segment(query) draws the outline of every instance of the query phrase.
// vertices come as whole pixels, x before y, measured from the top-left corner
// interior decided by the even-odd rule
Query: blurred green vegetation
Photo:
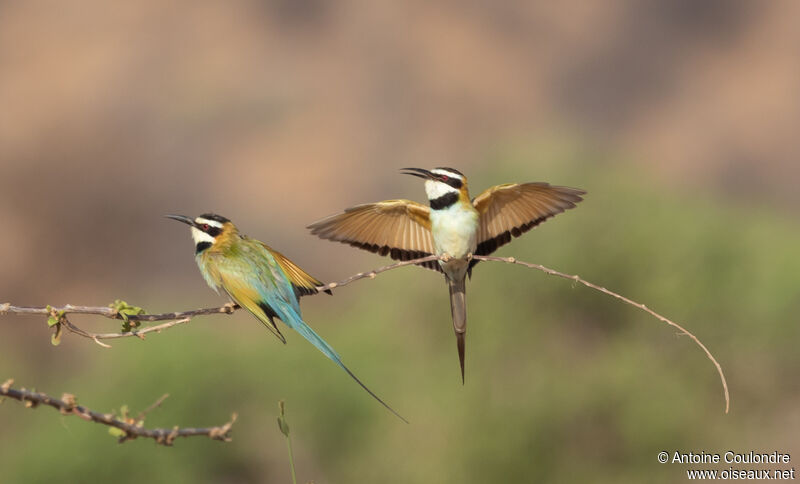
[[[713,366],[692,342],[646,314],[599,293],[529,269],[494,263],[480,263],[468,288],[469,324],[465,386],[461,386],[445,286],[439,274],[416,268],[401,269],[339,289],[333,297],[321,296],[303,299],[304,318],[343,355],[344,361],[366,384],[412,422],[406,426],[380,406],[299,336],[285,331],[289,344],[284,347],[245,314],[202,318],[146,340],[115,341],[109,351],[68,334],[59,348],[50,348],[44,319],[41,323],[41,353],[0,352],[3,375],[57,396],[66,390],[97,411],[109,411],[125,403],[136,413],[167,391],[171,397],[147,417],[146,426],[205,426],[225,423],[233,411],[240,413],[229,444],[196,438],[180,440],[170,449],[143,440],[117,445],[105,428],[44,409],[28,410],[11,401],[0,405],[0,466],[3,482],[290,482],[284,438],[274,424],[278,399],[288,401],[298,478],[301,482],[464,483],[507,482],[674,482],[683,480],[686,466],[657,464],[658,451],[798,450],[798,419],[790,419],[800,404],[800,355],[797,351],[800,274],[800,224],[789,214],[723,197],[702,186],[666,187],[649,174],[598,154],[555,145],[533,149],[523,144],[488,154],[484,171],[469,173],[473,195],[491,184],[528,179],[584,188],[590,193],[579,207],[552,220],[497,252],[586,278],[648,305],[692,330],[718,358],[728,377],[732,397],[731,412],[725,416],[722,390]],[[148,308],[185,309],[162,288],[160,299],[131,301]],[[66,371],[59,365],[59,351],[79,346],[80,362]],[[47,377],[29,367],[39,357],[48,361]],[[221,302],[208,292],[208,305]],[[386,262],[376,256],[372,268]]]

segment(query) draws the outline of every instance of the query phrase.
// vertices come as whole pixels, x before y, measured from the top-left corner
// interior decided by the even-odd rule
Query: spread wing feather
[[[396,260],[409,260],[435,254],[434,243],[430,228],[430,210],[427,206],[408,200],[388,200],[381,202],[354,206],[341,213],[328,217],[308,226],[312,233],[324,239],[341,242],[382,255],[387,255]],[[435,260],[421,265],[434,270],[440,270],[439,265]]]
[[[498,185],[487,189],[472,201],[480,216],[476,255],[489,255],[501,246],[511,241],[512,237],[517,237],[548,219],[568,209],[574,208],[575,204],[583,200],[581,196],[587,192],[579,189],[550,185],[545,182]],[[478,262],[473,261],[471,266]]]

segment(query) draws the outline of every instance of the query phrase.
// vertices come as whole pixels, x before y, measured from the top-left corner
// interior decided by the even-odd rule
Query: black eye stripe
[[[461,180],[457,178],[451,177],[447,177],[447,179],[442,181],[445,183],[454,188],[459,189],[461,188],[463,184]]]
[[[210,226],[204,231],[208,234],[213,237],[217,237],[222,231],[222,229],[217,227],[211,226]]]

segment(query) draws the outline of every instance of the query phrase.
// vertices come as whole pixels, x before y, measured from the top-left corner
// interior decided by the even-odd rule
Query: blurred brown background
[[[425,199],[419,181],[396,173],[401,166],[455,166],[470,177],[473,196],[495,183],[538,180],[586,188],[590,195],[576,210],[552,220],[501,252],[591,277],[686,322],[719,356],[748,415],[722,416],[718,384],[702,354],[653,320],[552,279],[508,267],[482,267],[472,285],[467,387],[458,386],[443,283],[424,271],[390,275],[303,302],[307,318],[383,398],[417,424],[400,429],[296,336],[284,349],[245,315],[202,321],[141,341],[119,341],[108,351],[66,334],[63,346],[51,349],[43,320],[0,316],[0,375],[54,394],[72,390],[86,403],[145,405],[168,390],[164,422],[154,415],[148,426],[221,424],[232,409],[244,414],[233,445],[187,440],[168,450],[137,441],[118,448],[103,430],[44,411],[28,412],[8,402],[0,410],[0,464],[21,482],[94,475],[72,455],[54,460],[50,472],[24,458],[46,439],[58,450],[80,442],[103,454],[115,479],[155,476],[124,457],[131,451],[174,481],[240,482],[288,480],[281,437],[273,427],[274,402],[285,397],[300,425],[295,438],[303,479],[325,482],[468,482],[587,479],[568,463],[593,454],[594,481],[615,482],[623,476],[672,482],[684,478],[680,467],[657,465],[654,452],[671,444],[679,449],[717,451],[756,445],[798,451],[800,389],[797,384],[798,228],[800,157],[800,5],[796,2],[693,1],[519,2],[140,1],[126,2],[0,1],[0,303],[102,305],[120,297],[157,312],[223,303],[206,288],[193,263],[186,228],[162,218],[164,213],[218,212],[234,220],[243,232],[269,242],[326,282],[384,263],[375,256],[311,238],[303,226],[349,205],[388,198]],[[530,354],[545,354],[550,335],[577,354],[560,373],[537,360],[521,375],[517,363],[501,361],[517,329],[505,328],[496,341],[480,333],[481,320],[496,317],[499,305],[532,322]],[[629,408],[556,392],[578,385],[572,375],[597,366],[590,379],[610,394],[632,392]],[[510,417],[506,404],[525,417],[505,429],[482,434],[481,411]],[[610,375],[641,363],[636,354],[662,362],[611,390]],[[553,387],[524,399],[518,390],[552,370]],[[228,382],[230,395],[216,403],[198,404],[213,381]],[[672,372],[674,357],[687,364],[672,394],[655,383]],[[296,390],[296,363],[325,391]],[[217,344],[216,378],[194,366]],[[442,441],[418,456],[396,453],[430,439]],[[503,382],[477,369],[495,364],[516,379]],[[684,393],[700,394],[680,412],[666,404]],[[204,456],[182,469],[166,455]],[[670,433],[661,415],[671,414],[687,432]],[[550,398],[554,413],[545,415],[533,407]],[[622,442],[609,456],[595,453],[611,441]],[[570,422],[597,411],[576,433]],[[626,355],[603,370],[602,355]],[[419,357],[423,366],[415,373],[404,362]],[[509,436],[524,427],[524,445]],[[744,351],[758,330],[768,334]],[[337,391],[338,405],[327,402],[328,391]],[[639,412],[620,423],[617,412]],[[693,441],[694,432],[718,437]],[[764,390],[775,399],[758,400]]]

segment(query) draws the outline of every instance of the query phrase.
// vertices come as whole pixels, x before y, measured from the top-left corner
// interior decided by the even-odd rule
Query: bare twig
[[[439,260],[441,257],[435,255],[432,255],[421,258],[404,261],[388,265],[369,271],[356,274],[344,280],[327,284],[316,288],[320,292],[344,286],[358,280],[365,278],[374,279],[377,274],[401,267],[420,264],[426,262]]]
[[[9,379],[0,386],[0,395],[21,401],[27,408],[34,408],[41,404],[46,405],[59,410],[62,415],[75,415],[85,420],[116,428],[123,432],[119,439],[120,443],[140,437],[154,439],[156,443],[171,446],[177,437],[206,436],[214,440],[218,440],[227,442],[231,440],[230,430],[237,417],[234,412],[230,421],[220,426],[201,428],[184,428],[174,427],[170,429],[161,428],[147,429],[140,426],[141,418],[135,419],[118,420],[113,414],[104,414],[93,411],[83,405],[77,405],[75,397],[69,394],[64,394],[60,400],[45,394],[24,389],[12,389],[13,380]],[[140,414],[140,417],[160,404],[166,398],[166,394],[149,408]]]
[[[144,335],[151,332],[157,332],[181,324],[188,323],[192,319],[188,317],[182,319],[169,321],[165,323],[140,329],[136,329],[123,333],[96,333],[88,332],[74,325],[64,315],[62,322],[67,330],[73,333],[93,340],[102,347],[110,348],[110,345],[102,343],[98,340],[120,338],[134,336],[144,339]]]
[[[66,314],[94,314],[113,319],[124,319],[116,310],[110,307],[95,307],[67,305],[59,308],[39,307],[19,307],[6,303],[0,305],[0,314],[12,313],[23,314],[39,314],[43,315],[62,314],[61,322],[68,331],[93,340],[101,346],[109,347],[99,340],[136,336],[143,339],[147,332],[157,332],[189,321],[195,316],[214,314],[230,314],[240,307],[232,303],[219,307],[171,313],[126,315],[130,321],[169,321],[162,324],[141,329],[134,329],[129,332],[115,333],[91,333],[77,327],[66,318]],[[611,296],[625,303],[643,310],[663,322],[672,326],[691,338],[703,351],[716,368],[723,387],[726,406],[725,413],[729,411],[730,400],[727,382],[721,366],[702,342],[690,332],[678,324],[657,313],[646,306],[607,289],[582,279],[578,276],[565,274],[538,264],[519,261],[512,257],[502,257],[474,255],[475,260],[511,263],[542,271],[548,274],[571,280]],[[431,255],[425,257],[391,264],[366,272],[359,273],[341,281],[317,287],[320,292],[337,288],[365,278],[374,278],[377,274],[398,268],[432,261],[449,259],[448,255],[442,256]]]
[[[167,321],[161,324],[140,329],[133,329],[127,332],[107,333],[96,333],[87,331],[77,326],[67,318],[67,314],[79,314],[98,315],[111,319],[120,320],[124,319],[117,310],[111,307],[78,306],[69,304],[62,307],[30,307],[14,306],[9,303],[0,304],[0,315],[9,313],[53,316],[59,315],[59,322],[69,332],[91,340],[105,348],[112,347],[101,340],[131,337],[137,337],[141,339],[148,333],[154,332],[159,333],[163,330],[189,322],[195,316],[218,314],[231,314],[236,310],[241,308],[237,304],[229,303],[220,307],[199,309],[186,311],[157,314],[137,314],[125,315],[126,320],[144,322]],[[333,282],[317,288],[320,292],[333,289],[347,285],[357,280],[376,277],[377,274],[396,268],[437,260],[438,256],[432,255],[421,258],[400,262],[357,274],[338,282]]]
[[[163,330],[189,322],[195,316],[215,314],[231,314],[240,307],[232,302],[220,307],[198,309],[189,311],[155,314],[125,315],[129,321],[168,321],[164,323],[139,329],[132,329],[128,332],[106,333],[96,333],[87,331],[77,326],[67,318],[67,314],[85,314],[102,316],[110,319],[123,320],[122,316],[114,309],[109,307],[76,306],[68,304],[62,307],[25,307],[13,306],[9,303],[0,304],[0,315],[8,313],[40,315],[59,315],[58,319],[60,324],[69,332],[92,340],[99,345],[106,348],[112,347],[99,340],[135,337],[143,339],[147,333],[155,332],[159,333]]]
[[[161,405],[169,396],[169,394],[164,394],[157,400],[147,408],[140,412],[136,419],[138,422],[144,419],[148,413],[161,406]]]
[[[549,275],[556,276],[578,282],[592,289],[602,292],[650,314],[661,321],[677,329],[682,333],[690,337],[704,352],[708,358],[715,366],[722,384],[725,398],[725,413],[729,413],[730,400],[727,382],[721,366],[712,354],[702,342],[693,334],[680,325],[661,315],[644,305],[600,286],[596,285],[581,278],[577,275],[570,275],[556,271],[541,265],[517,260],[513,257],[505,257],[485,256],[476,255],[472,257],[477,260],[502,262],[520,265],[530,268],[539,270]]]
[[[103,316],[112,319],[122,320],[123,319],[114,308],[106,306],[99,307],[89,306],[77,306],[69,304],[62,307],[24,307],[14,306],[9,303],[0,304],[0,314],[12,313],[21,314],[31,314],[50,315],[52,311],[61,312],[65,314],[90,314]],[[155,321],[173,320],[189,318],[196,316],[214,314],[230,314],[240,307],[234,304],[227,304],[220,307],[198,309],[188,311],[157,314],[151,314],[129,315],[127,319],[133,321],[146,321],[150,322]]]

